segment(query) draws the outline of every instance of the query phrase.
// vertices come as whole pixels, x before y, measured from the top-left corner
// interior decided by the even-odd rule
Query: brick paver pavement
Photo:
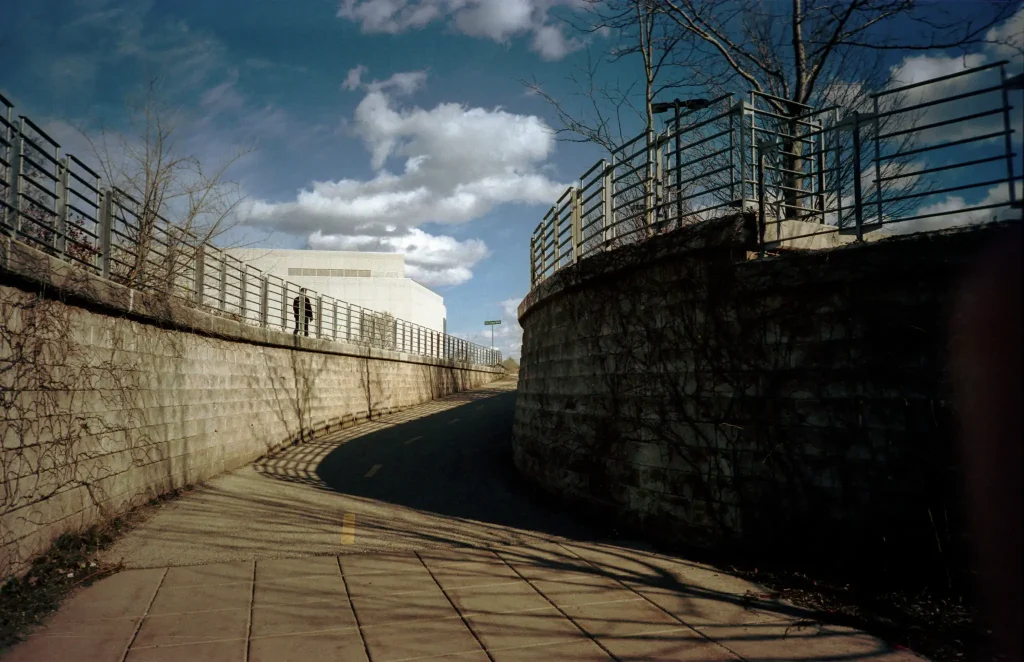
[[[921,659],[904,651],[894,651],[875,638],[844,628],[812,624],[793,606],[763,599],[757,586],[700,565],[645,551],[598,543],[540,543],[536,545],[332,555],[123,571],[77,593],[45,626],[10,651],[4,662],[79,660],[102,662],[230,662],[457,660],[468,662],[604,661],[849,660],[904,662]]]
[[[652,552],[637,542],[612,541],[517,485],[508,455],[516,386],[513,380],[462,393],[350,428],[333,430],[218,478],[158,509],[99,558],[129,568],[76,593],[45,625],[3,657],[4,662],[86,661],[91,662],[275,662],[440,660],[511,662],[822,660],[908,662],[916,657],[855,630],[812,624],[798,608],[760,599],[764,589],[708,567]]]

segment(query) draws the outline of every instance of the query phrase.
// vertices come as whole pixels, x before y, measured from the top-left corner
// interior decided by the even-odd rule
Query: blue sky
[[[230,171],[246,193],[251,228],[234,233],[229,240],[267,246],[401,251],[407,254],[408,273],[445,296],[450,330],[489,342],[483,320],[501,318],[505,322],[496,335],[504,352],[519,355],[515,307],[529,288],[528,249],[531,230],[564,187],[601,156],[595,147],[557,141],[548,129],[559,125],[551,108],[538,96],[527,94],[522,79],[538,79],[555,97],[567,94],[561,81],[591,52],[607,52],[616,37],[593,34],[584,44],[558,20],[581,0],[317,0],[126,1],[117,0],[0,0],[0,55],[8,65],[0,69],[0,88],[22,112],[41,122],[69,151],[88,161],[89,149],[75,129],[121,128],[125,120],[125,97],[151,76],[160,74],[165,95],[182,111],[181,144],[212,163],[248,145],[257,146]],[[941,72],[961,65],[939,56],[913,63],[920,70]],[[629,70],[625,64],[608,71],[613,76]],[[900,66],[903,56],[894,53],[891,66]]]

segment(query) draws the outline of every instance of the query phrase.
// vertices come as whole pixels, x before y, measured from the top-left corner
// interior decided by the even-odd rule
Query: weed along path
[[[76,593],[35,633],[9,651],[4,660],[94,660],[100,662],[177,660],[236,661],[338,660],[355,662],[442,659],[479,662],[645,660],[881,660],[901,662],[920,658],[851,629],[813,624],[798,607],[761,597],[761,588],[706,566],[654,552],[641,545],[619,541],[534,497],[517,479],[511,461],[510,439],[516,381],[506,380],[342,430],[331,431],[214,480],[165,505],[103,553],[102,562],[121,562],[126,569]]]

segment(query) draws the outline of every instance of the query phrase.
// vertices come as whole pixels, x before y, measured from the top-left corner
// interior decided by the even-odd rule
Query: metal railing
[[[753,90],[748,101],[725,95],[687,112],[661,134],[641,133],[592,166],[558,199],[532,233],[530,245],[531,286],[594,253],[609,250],[687,225],[742,211],[757,214],[759,255],[764,255],[766,245],[783,236],[781,223],[790,223],[784,234],[787,242],[826,234],[862,242],[865,234],[887,226],[891,232],[932,230],[937,224],[954,225],[1021,217],[1021,132],[1015,131],[1010,94],[1024,89],[1021,75],[1009,77],[1003,61],[869,95],[864,105],[853,110],[835,106],[817,109]],[[969,203],[964,195],[981,198]]]
[[[27,116],[14,117],[14,106],[0,94],[0,229],[8,236],[103,277],[138,290],[164,293],[187,305],[255,326],[310,335],[320,339],[358,344],[420,356],[490,366],[501,364],[501,352],[445,333],[305,289],[313,317],[306,325],[306,307],[300,296],[300,286],[245,263],[158,214],[143,222],[140,203],[120,188],[104,186],[97,172],[73,155],[61,153],[60,145]]]

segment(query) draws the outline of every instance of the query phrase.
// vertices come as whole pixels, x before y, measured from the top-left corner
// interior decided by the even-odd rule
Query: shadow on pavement
[[[258,596],[265,571],[293,564],[296,577],[273,579],[275,599],[288,606],[271,625],[278,629],[294,620],[302,636],[251,634],[251,647],[281,646],[285,652],[319,641],[329,646],[344,636],[333,613],[355,608],[370,659],[404,659],[424,656],[442,641],[455,645],[464,621],[496,662],[544,659],[577,662],[604,660],[878,660],[908,662],[914,658],[856,630],[813,622],[812,614],[779,600],[757,585],[707,566],[656,552],[644,545],[618,539],[545,502],[517,479],[510,455],[510,437],[515,400],[514,386],[507,383],[452,396],[351,427],[326,431],[206,485],[154,518],[133,536],[137,567],[192,566],[199,572],[228,574],[206,580],[228,586],[240,567],[252,570]],[[424,640],[408,641],[409,650],[374,653],[374,647],[397,645],[413,619]],[[359,540],[353,545],[342,544],[342,512],[356,513]],[[323,594],[334,584],[316,568],[337,572],[333,560],[342,567],[347,592]],[[357,566],[385,564],[362,586]],[[208,605],[196,604],[197,618],[209,619]],[[466,639],[467,652],[478,645]]]
[[[373,422],[322,436],[257,462],[257,471],[269,477],[306,484],[358,498],[370,499],[449,517],[465,519],[576,539],[606,538],[610,532],[598,530],[565,512],[549,508],[518,479],[511,459],[511,433],[516,393],[507,389],[479,389],[444,398],[436,403],[446,409],[429,414],[430,404],[388,416],[376,431],[368,431]]]

